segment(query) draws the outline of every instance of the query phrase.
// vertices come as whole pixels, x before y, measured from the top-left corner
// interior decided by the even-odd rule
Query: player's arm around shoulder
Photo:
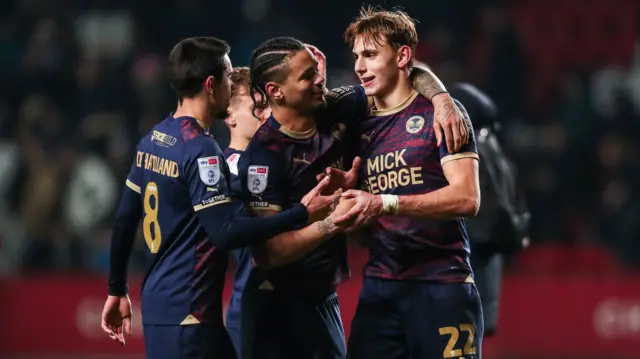
[[[411,73],[412,82],[415,90],[433,103],[435,115],[433,125],[437,140],[438,146],[440,146],[444,137],[447,147],[450,152],[457,152],[461,150],[466,143],[468,143],[470,134],[467,128],[464,116],[452,97],[450,96],[445,87],[435,74],[426,66],[426,65],[416,63]]]
[[[360,85],[344,85],[328,90],[325,96],[327,103],[327,107],[330,113],[347,119],[346,124],[351,125],[355,123],[358,119],[366,117],[369,111],[373,106],[373,99],[365,94],[364,88]]]

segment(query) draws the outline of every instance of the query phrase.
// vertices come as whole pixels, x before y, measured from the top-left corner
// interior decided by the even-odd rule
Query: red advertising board
[[[484,347],[485,356],[492,358],[544,357],[565,358],[638,358],[637,346],[640,341],[640,278],[611,277],[598,279],[590,278],[531,278],[507,277],[504,283],[498,335],[486,341]],[[0,279],[0,357],[7,355],[103,354],[116,353],[142,353],[144,349],[139,322],[134,322],[134,335],[123,348],[110,341],[102,332],[99,326],[100,315],[105,296],[105,279],[100,277],[52,277],[44,278]],[[355,309],[361,278],[356,272],[354,277],[340,288],[343,318],[347,331]],[[133,299],[136,307],[137,291],[133,291]],[[231,276],[225,294],[228,296]]]

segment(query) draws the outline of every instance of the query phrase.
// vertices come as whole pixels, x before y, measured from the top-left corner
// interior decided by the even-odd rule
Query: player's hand
[[[326,79],[327,73],[327,61],[326,57],[319,49],[314,46],[309,44],[305,44],[305,47],[311,52],[318,62],[318,71],[321,76]]]
[[[333,194],[325,196],[320,194],[329,186],[331,180],[330,176],[327,176],[319,182],[318,185],[305,195],[301,200],[301,204],[307,208],[309,219],[309,223],[315,222],[316,220],[325,218],[329,213],[337,204],[342,193],[342,190],[335,191]]]
[[[347,232],[351,231],[369,224],[374,220],[383,214],[383,207],[381,197],[370,193],[358,190],[349,190],[342,194],[342,197],[347,198],[355,199],[356,203],[347,213],[334,219],[334,223],[338,226],[348,225]]]
[[[357,184],[358,172],[361,162],[360,157],[357,157],[353,160],[351,169],[347,172],[342,170],[330,167],[326,168],[325,172],[318,175],[316,177],[319,183],[323,178],[328,176],[331,178],[328,187],[328,191],[334,191],[338,189],[347,190],[355,188],[356,184]]]
[[[123,297],[113,296],[108,296],[102,313],[101,328],[108,334],[110,338],[125,346],[125,336],[130,336],[132,332],[131,318],[132,314],[131,302],[129,296],[121,296]]]
[[[467,128],[467,123],[461,110],[456,105],[451,97],[448,93],[441,93],[432,98],[435,112],[433,126],[437,141],[437,145],[440,146],[443,139],[443,132],[447,145],[448,153],[454,153],[460,150],[462,145],[468,143],[469,136],[469,132]]]

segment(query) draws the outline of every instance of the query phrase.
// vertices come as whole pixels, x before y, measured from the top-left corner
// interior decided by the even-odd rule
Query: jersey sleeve
[[[141,175],[143,158],[144,158],[144,153],[136,149],[135,157],[130,169],[129,173],[125,182],[126,186],[139,194],[141,193],[142,177]]]
[[[186,146],[182,164],[183,170],[183,178],[186,184],[192,203],[193,207],[196,212],[219,204],[231,202],[229,179],[230,176],[228,167],[223,155],[216,143],[210,138],[203,137],[189,141]]]
[[[230,174],[230,178],[229,182],[230,188],[230,192],[232,197],[242,197],[242,187],[240,182],[240,178],[238,174],[238,168],[239,160],[242,155],[235,153],[227,157],[226,159]]]
[[[343,119],[347,125],[353,125],[358,119],[366,117],[368,112],[368,99],[362,86],[358,85],[352,85],[350,86],[342,86],[332,89],[326,94],[327,106],[329,113]]]
[[[239,161],[239,184],[242,190],[242,198],[253,211],[267,210],[283,211],[282,209],[288,207],[288,202],[286,194],[287,179],[286,172],[286,163],[282,155],[259,145],[254,146],[252,143],[249,149],[242,155]]]
[[[469,139],[467,143],[462,145],[461,149],[456,153],[449,153],[447,148],[446,141],[442,141],[442,143],[439,148],[439,152],[441,164],[442,165],[450,161],[457,160],[465,158],[470,158],[479,159],[477,145],[476,140],[471,121],[467,112],[463,105],[458,101],[454,100],[456,104],[461,110],[464,116],[466,122],[467,130],[469,133]]]

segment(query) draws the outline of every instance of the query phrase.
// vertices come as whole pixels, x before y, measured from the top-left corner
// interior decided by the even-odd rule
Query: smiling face
[[[354,65],[354,69],[360,80],[368,96],[382,96],[392,91],[397,83],[401,73],[401,69],[407,65],[406,57],[402,54],[406,52],[406,46],[397,50],[386,42],[380,43],[359,35],[354,42],[353,53],[355,61]]]
[[[318,73],[318,63],[309,50],[305,49],[296,52],[288,59],[286,64],[288,73],[282,82],[270,82],[265,86],[270,98],[283,105],[294,108],[302,112],[309,112],[322,107],[326,105],[324,94],[324,88],[325,78]]]
[[[413,21],[406,13],[399,11],[382,11],[375,8],[364,8],[357,19],[349,25],[345,33],[345,40],[351,45],[355,61],[354,69],[365,89],[367,96],[383,96],[391,91],[398,82],[399,76],[405,76],[412,65],[413,51],[417,45],[417,35]]]

